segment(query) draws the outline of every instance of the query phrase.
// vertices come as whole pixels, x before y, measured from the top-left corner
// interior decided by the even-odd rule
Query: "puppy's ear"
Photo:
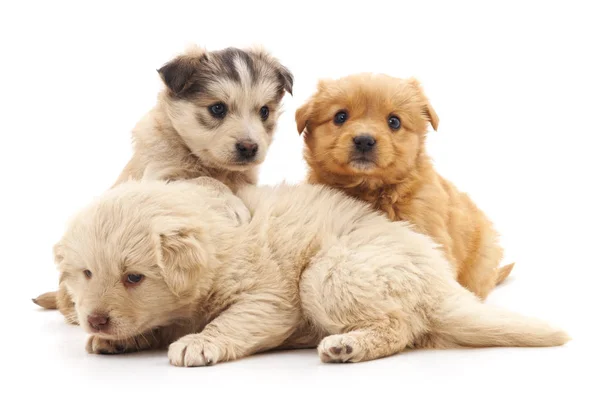
[[[265,63],[269,66],[269,69],[273,69],[276,74],[279,84],[285,93],[286,92],[293,96],[293,88],[294,78],[290,70],[279,62],[279,60],[274,57],[260,45],[253,45],[248,51],[253,57]],[[281,96],[283,98],[283,92]]]
[[[193,85],[194,73],[199,69],[203,55],[185,55],[179,56],[164,65],[164,66],[157,70],[162,80],[169,90],[176,96],[181,96]]]
[[[439,119],[437,114],[428,100],[424,108],[424,112],[427,116],[434,130],[437,131],[438,126],[439,122]]]
[[[303,105],[296,110],[295,117],[296,122],[297,126],[297,130],[299,134],[302,134],[305,129],[308,125],[309,120],[312,115],[313,107],[312,98]]]
[[[160,246],[159,265],[163,271],[164,280],[174,294],[180,296],[187,292],[198,279],[201,269],[208,264],[208,255],[201,243],[200,232],[189,230],[178,231],[160,235]]]
[[[279,79],[283,87],[283,89],[291,95],[293,95],[293,88],[294,78],[292,74],[289,69],[284,66],[280,64],[279,63],[278,72]]]
[[[62,243],[58,241],[53,247],[54,262],[60,272],[59,279],[59,283],[61,283],[65,280],[67,275],[61,268],[61,264],[63,261],[65,257],[64,252],[64,247]]]
[[[408,81],[410,85],[416,89],[420,96],[423,102],[421,108],[423,113],[427,118],[435,131],[437,131],[438,126],[439,122],[439,118],[425,94],[419,81],[415,78],[410,78]]]
[[[321,79],[318,83],[317,88],[317,92],[303,105],[297,109],[295,116],[297,127],[298,133],[302,134],[304,130],[308,127],[308,123],[312,117],[315,110],[315,99],[322,93],[327,92],[327,90],[331,85],[332,81],[328,79]]]

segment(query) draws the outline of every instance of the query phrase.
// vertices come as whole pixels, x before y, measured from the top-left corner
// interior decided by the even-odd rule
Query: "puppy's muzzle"
[[[357,152],[363,153],[367,153],[372,151],[376,145],[376,139],[369,135],[360,135],[353,138],[354,148]]]
[[[237,142],[235,146],[238,158],[243,161],[249,161],[253,160],[256,156],[258,151],[258,144],[251,141],[241,141]]]

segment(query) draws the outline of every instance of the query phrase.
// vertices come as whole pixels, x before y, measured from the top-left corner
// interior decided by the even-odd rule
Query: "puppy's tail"
[[[439,312],[438,321],[435,326],[434,331],[437,347],[446,347],[460,346],[469,347],[545,347],[562,345],[570,340],[569,335],[563,330],[555,328],[540,320],[523,316],[519,314],[500,309],[489,305],[483,304],[469,294],[445,302]]]
[[[55,291],[53,292],[49,292],[42,294],[36,298],[32,299],[33,302],[38,305],[45,309],[58,309],[57,302],[57,292]]]
[[[497,270],[497,274],[496,285],[497,285],[503,282],[509,275],[511,273],[515,263],[512,263],[501,267]]]

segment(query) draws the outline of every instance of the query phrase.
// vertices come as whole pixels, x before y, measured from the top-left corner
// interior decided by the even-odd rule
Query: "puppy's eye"
[[[143,280],[144,276],[140,274],[128,274],[126,277],[125,284],[129,286],[136,285],[140,283]]]
[[[84,274],[88,279],[92,277],[92,272],[89,270],[87,269],[83,271]]]
[[[340,111],[336,113],[334,117],[334,123],[338,125],[340,125],[346,122],[348,118],[348,113],[345,111]]]
[[[227,112],[227,108],[225,104],[221,103],[217,103],[210,106],[209,107],[209,111],[213,117],[221,119],[225,116]]]
[[[398,130],[400,128],[401,124],[401,123],[400,119],[396,116],[390,116],[388,119],[388,124],[390,128],[394,130]]]
[[[261,118],[263,121],[268,119],[269,115],[270,112],[268,107],[266,106],[262,106],[260,110],[260,114]]]

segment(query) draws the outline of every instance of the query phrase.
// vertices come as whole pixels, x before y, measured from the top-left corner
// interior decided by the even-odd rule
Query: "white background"
[[[2,286],[0,371],[3,375],[1,401],[19,400],[18,408],[32,403],[46,407],[136,407],[148,404],[193,407],[263,406],[317,408],[327,405],[378,407],[551,407],[598,408],[598,251],[600,226],[598,212],[600,79],[598,12],[591,7],[594,2],[478,2],[468,3],[380,2],[275,2],[191,1],[187,2],[97,2],[2,2],[0,10],[0,138]],[[445,351],[415,351],[374,362],[351,365],[321,365],[314,350],[262,355],[209,368],[184,369],[169,367],[165,352],[118,357],[88,356],[84,350],[85,335],[80,328],[67,326],[57,312],[41,312],[29,299],[56,286],[58,275],[52,263],[51,248],[72,213],[111,185],[131,154],[129,131],[153,104],[161,85],[155,69],[193,42],[213,49],[262,43],[293,71],[296,78],[293,98],[288,96],[272,149],[261,171],[261,183],[301,182],[305,176],[301,139],[295,131],[294,110],[314,91],[317,79],[367,71],[419,77],[441,119],[438,133],[431,133],[427,145],[439,172],[465,191],[488,213],[502,234],[508,260],[517,262],[511,278],[491,295],[488,302],[548,320],[567,329],[575,339],[565,347],[546,349],[500,349]]]

